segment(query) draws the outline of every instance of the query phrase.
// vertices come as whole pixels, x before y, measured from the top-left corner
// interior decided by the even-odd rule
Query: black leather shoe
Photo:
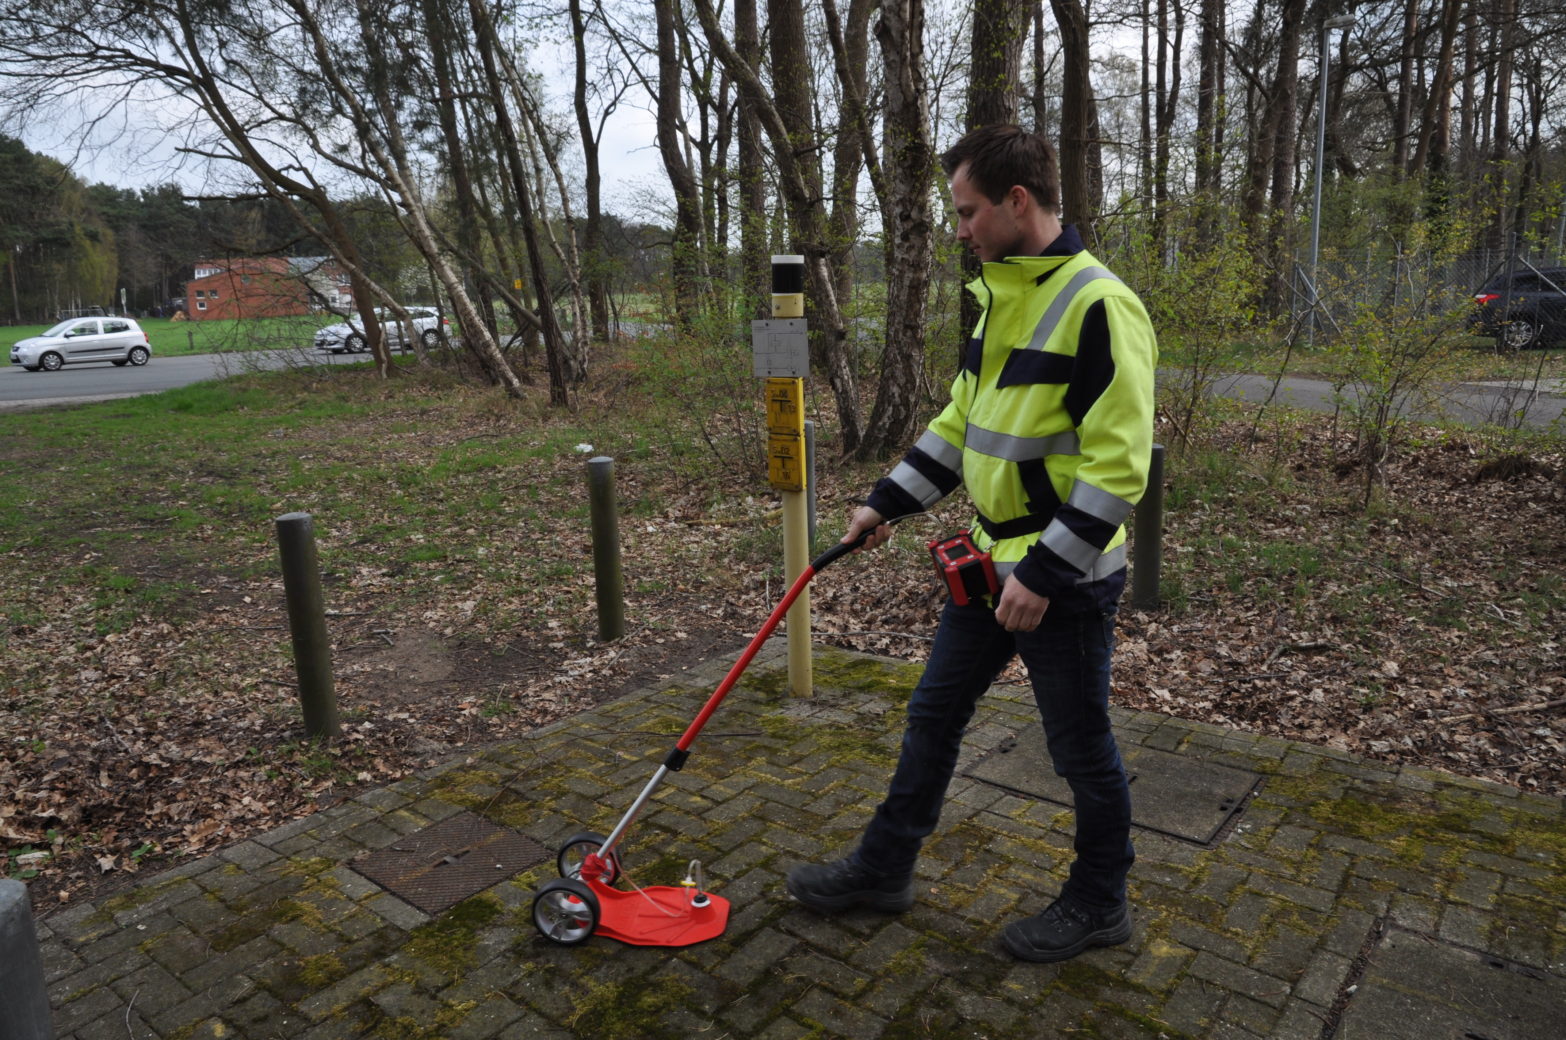
[[[870,871],[856,864],[849,858],[822,865],[809,864],[796,867],[787,875],[786,888],[791,895],[810,909],[823,913],[832,913],[856,907],[864,907],[886,913],[901,913],[910,909],[913,902],[913,888],[911,877],[887,877]]]
[[[1130,938],[1132,929],[1128,908],[1124,905],[1113,911],[1095,912],[1065,899],[1058,899],[1040,914],[1007,924],[1002,932],[1003,945],[1017,958],[1037,962],[1053,962],[1071,959],[1089,948],[1117,945]]]

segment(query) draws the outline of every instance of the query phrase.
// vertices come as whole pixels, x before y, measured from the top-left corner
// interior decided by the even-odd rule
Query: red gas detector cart
[[[535,894],[531,910],[536,929],[544,938],[564,946],[582,943],[596,933],[630,944],[649,946],[686,946],[721,935],[728,919],[729,901],[705,891],[699,864],[694,861],[681,885],[617,888],[623,870],[616,850],[627,830],[668,774],[683,768],[696,737],[812,578],[830,563],[860,546],[870,536],[867,530],[852,544],[839,543],[818,556],[798,577],[608,837],[586,832],[572,837],[560,848],[557,859],[560,877],[544,884]]]

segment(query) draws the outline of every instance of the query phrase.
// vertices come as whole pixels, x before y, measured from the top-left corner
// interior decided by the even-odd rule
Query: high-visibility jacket
[[[1153,434],[1156,341],[1148,315],[1136,295],[1082,247],[1074,229],[1068,228],[1050,249],[1074,252],[984,263],[980,278],[968,286],[984,308],[947,405],[889,476],[878,484],[867,503],[888,518],[929,508],[964,483],[978,512],[973,530],[976,545],[991,552],[998,574],[1014,577],[1039,595],[1055,598],[1071,587],[1116,575],[1126,564],[1124,523],[1146,486]]]

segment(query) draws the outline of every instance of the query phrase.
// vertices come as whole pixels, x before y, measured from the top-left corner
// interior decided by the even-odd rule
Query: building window
[[[199,289],[195,291],[195,295],[196,299],[200,300],[205,298],[205,291]]]
[[[196,306],[197,310],[203,311],[207,309],[207,303],[203,300],[198,300]]]
[[[218,291],[214,289],[208,292],[208,297],[211,299],[218,299],[219,295]]]

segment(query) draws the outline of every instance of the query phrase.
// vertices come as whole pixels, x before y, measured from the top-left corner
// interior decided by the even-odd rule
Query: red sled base
[[[576,945],[596,934],[631,945],[676,947],[692,945],[722,935],[730,912],[729,900],[707,893],[694,893],[691,887],[655,886],[627,891],[610,887],[595,879],[561,878],[548,883],[537,892],[532,906],[535,925],[545,938],[562,945]]]
[[[634,945],[676,947],[696,944],[719,936],[725,930],[730,908],[730,901],[718,896],[704,893],[705,905],[693,902],[691,888],[671,886],[654,886],[631,891],[609,888],[597,882],[588,882],[599,900],[600,914],[596,934]]]

